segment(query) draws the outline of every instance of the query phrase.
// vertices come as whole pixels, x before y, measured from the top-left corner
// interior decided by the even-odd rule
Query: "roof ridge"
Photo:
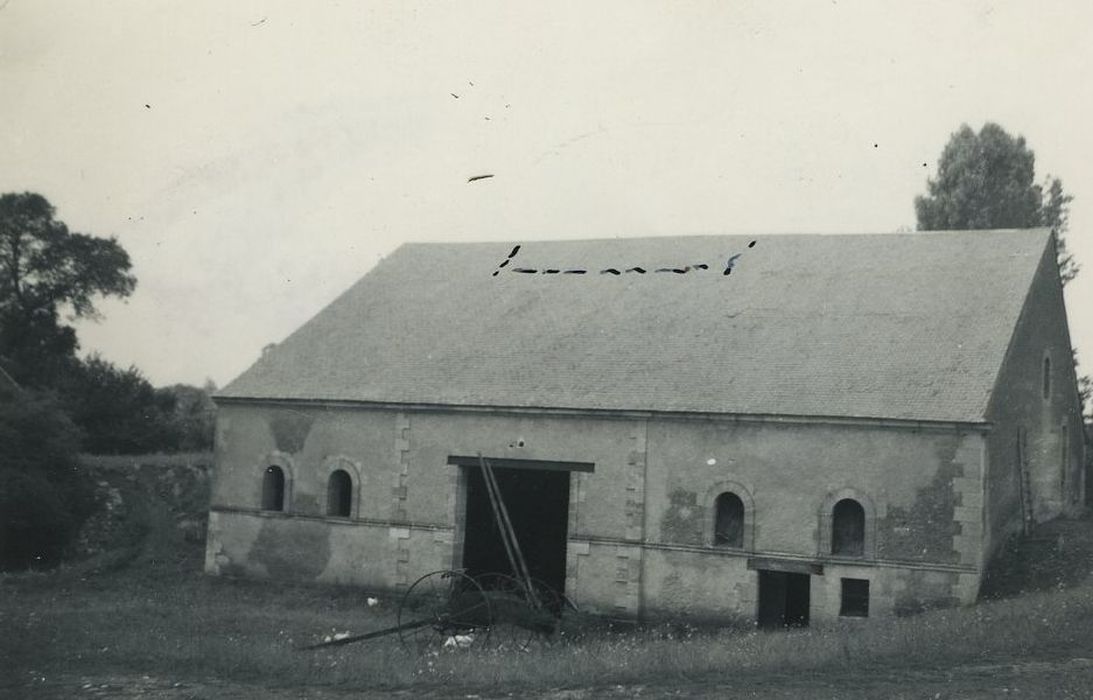
[[[532,238],[516,236],[506,239],[483,239],[470,241],[428,240],[405,241],[398,246],[455,246],[488,245],[512,245],[515,241],[522,244],[539,243],[591,243],[696,239],[756,238],[760,237],[825,239],[850,237],[875,238],[905,237],[912,238],[952,235],[967,236],[989,234],[1015,234],[1020,233],[1048,235],[1052,229],[1046,227],[1027,228],[977,229],[954,229],[919,231],[894,231],[890,232],[868,231],[846,232],[757,231],[743,232],[623,235],[592,237]]]

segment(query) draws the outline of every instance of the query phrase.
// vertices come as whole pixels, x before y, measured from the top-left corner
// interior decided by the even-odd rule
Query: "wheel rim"
[[[433,650],[458,650],[485,646],[489,640],[492,614],[489,599],[479,584],[461,572],[445,570],[428,573],[415,581],[403,597],[398,612],[399,641],[408,649],[418,652]]]
[[[536,579],[531,579],[533,590],[530,596],[524,585],[512,576],[499,573],[488,573],[476,577],[490,600],[493,622],[490,643],[493,648],[525,650],[538,640],[545,640],[555,632],[560,612],[557,594],[544,583]]]

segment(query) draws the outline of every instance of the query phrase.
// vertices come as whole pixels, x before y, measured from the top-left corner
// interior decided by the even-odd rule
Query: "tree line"
[[[82,522],[94,509],[93,487],[78,461],[80,453],[119,454],[210,450],[215,408],[209,394],[216,387],[180,385],[154,388],[136,367],[120,368],[96,354],[80,358],[78,338],[72,321],[100,318],[94,302],[103,297],[127,298],[137,286],[129,255],[116,240],[70,231],[44,196],[33,193],[0,194],[0,570],[55,564]]]
[[[213,406],[208,395],[212,387],[182,385],[154,388],[136,367],[120,368],[96,354],[81,359],[75,329],[65,321],[101,318],[94,304],[98,297],[128,298],[137,286],[128,254],[114,238],[101,238],[71,231],[56,217],[54,207],[39,193],[0,194],[0,366],[25,391],[50,393],[80,430],[82,450],[98,454],[123,454],[206,449],[211,448]]]

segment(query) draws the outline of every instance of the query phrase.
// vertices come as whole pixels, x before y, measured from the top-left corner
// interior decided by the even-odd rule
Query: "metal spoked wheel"
[[[523,622],[529,613],[526,593],[518,581],[512,577],[502,573],[487,573],[476,578],[490,600],[492,617],[490,647],[502,650],[512,649],[523,650],[529,647],[536,633]]]
[[[406,592],[399,607],[397,620],[399,638],[404,647],[418,653],[434,650],[453,650],[485,647],[489,642],[492,619],[491,601],[479,583],[460,571],[442,570],[427,574],[418,579]]]
[[[490,647],[498,649],[526,650],[537,642],[548,639],[557,628],[560,611],[558,595],[544,583],[531,578],[531,592],[514,577],[499,573],[486,573],[476,578],[489,598],[492,616]]]

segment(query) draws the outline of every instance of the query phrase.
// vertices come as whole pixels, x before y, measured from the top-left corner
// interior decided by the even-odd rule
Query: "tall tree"
[[[986,122],[978,134],[965,123],[952,135],[939,160],[937,178],[927,180],[927,194],[915,197],[918,230],[943,230],[1048,227],[1054,232],[1057,243],[1059,271],[1064,284],[1074,278],[1079,268],[1065,244],[1071,196],[1065,193],[1060,179],[1047,176],[1042,185],[1035,183],[1035,157],[1022,136],[1012,137],[998,124]]]
[[[62,314],[70,319],[99,317],[93,303],[98,296],[126,297],[135,289],[136,279],[130,274],[131,264],[128,254],[113,238],[101,238],[70,231],[64,223],[56,219],[54,207],[42,195],[27,192],[0,194],[0,352],[16,380],[32,386],[49,385],[61,365],[71,360],[78,345],[74,329],[62,322]]]

